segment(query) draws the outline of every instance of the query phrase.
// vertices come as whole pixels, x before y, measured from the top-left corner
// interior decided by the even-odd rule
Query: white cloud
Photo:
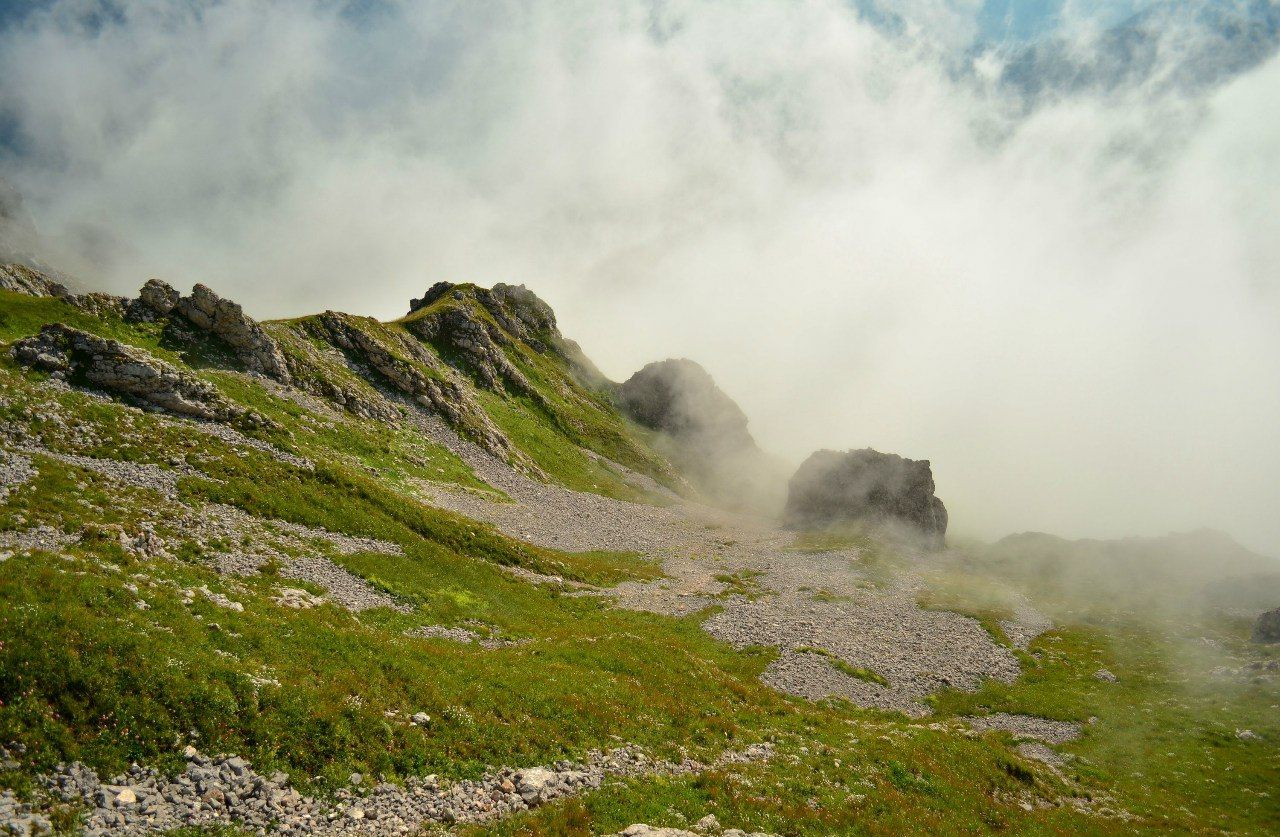
[[[1280,482],[1279,214],[1280,122],[1271,105],[1280,77],[1275,60],[1206,95],[1150,86],[1073,94],[1024,116],[988,79],[954,76],[965,5],[916,3],[914,38],[884,36],[839,2],[394,3],[355,24],[332,7],[229,0],[192,15],[180,3],[127,3],[128,20],[95,32],[74,27],[65,10],[0,38],[0,107],[22,125],[28,153],[0,167],[26,194],[32,214],[71,268],[93,282],[127,293],[155,273],[181,284],[206,280],[263,317],[336,307],[390,318],[436,279],[526,282],[555,305],[565,328],[615,378],[659,356],[699,358],[745,407],[763,444],[797,459],[814,447],[874,446],[932,460],[956,529],[991,534],[1036,527],[1074,536],[1152,533],[1212,524],[1280,553]]]

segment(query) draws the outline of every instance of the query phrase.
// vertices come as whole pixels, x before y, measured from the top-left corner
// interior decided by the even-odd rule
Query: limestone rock
[[[843,523],[903,524],[920,533],[926,542],[941,547],[947,526],[947,513],[943,503],[934,493],[935,487],[929,461],[917,461],[868,449],[844,452],[825,450],[815,452],[802,464],[790,481],[785,516],[789,526],[811,528]]]
[[[391,387],[407,396],[425,408],[441,416],[452,426],[470,437],[486,450],[504,459],[510,459],[516,451],[504,434],[496,427],[465,386],[450,370],[443,368],[433,353],[408,337],[392,348],[376,337],[354,317],[330,311],[320,316],[318,326],[325,340],[342,350],[385,380]],[[413,364],[403,356],[411,357]]]
[[[1262,614],[1258,619],[1253,629],[1252,640],[1257,643],[1280,643],[1280,608]]]
[[[129,305],[128,312],[135,320],[179,316],[198,331],[212,335],[227,345],[248,370],[285,382],[289,381],[289,370],[284,356],[275,340],[254,320],[246,315],[239,304],[221,297],[204,284],[194,285],[191,295],[183,297],[172,287],[158,279],[151,279],[141,289],[138,299]]]
[[[0,290],[15,292],[31,296],[49,296],[70,299],[73,295],[65,286],[42,273],[20,264],[0,264]]]
[[[480,385],[494,391],[509,390],[529,398],[545,408],[551,409],[545,398],[511,362],[503,349],[517,339],[537,352],[546,353],[556,348],[561,340],[551,308],[522,286],[496,285],[491,289],[442,282],[435,285],[420,299],[411,301],[411,315],[404,324],[417,337],[437,347],[446,360],[476,378]]]
[[[139,293],[138,301],[141,305],[154,312],[163,316],[170,314],[177,306],[181,298],[179,292],[171,286],[159,279],[150,279],[142,288]]]
[[[14,342],[10,353],[20,364],[84,383],[176,414],[223,422],[239,421],[254,425],[265,425],[269,420],[227,401],[212,384],[188,374],[140,349],[58,323],[45,325],[39,334]]]

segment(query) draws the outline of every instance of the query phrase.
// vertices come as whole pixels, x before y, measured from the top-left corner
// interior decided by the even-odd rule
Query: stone
[[[948,520],[944,503],[937,497],[929,461],[909,459],[868,449],[843,452],[820,450],[811,455],[799,468],[789,482],[785,514],[786,523],[793,528],[815,528],[852,523],[886,524],[907,534],[920,536],[926,544],[936,547],[942,547]]]
[[[245,315],[240,304],[221,298],[206,285],[196,284],[190,296],[180,298],[174,307],[176,311],[199,328],[217,336],[234,349],[247,368],[282,381],[289,381],[289,375],[284,356],[276,342],[266,333],[256,321]]]
[[[20,264],[0,264],[0,290],[14,292],[30,296],[47,296],[69,299],[73,296],[66,286],[35,270]]]
[[[257,426],[268,426],[270,422],[258,414],[234,404],[222,396],[215,386],[183,371],[141,349],[108,339],[59,323],[44,325],[39,334],[15,342],[9,353],[19,364],[47,372],[71,377],[94,387],[179,415],[221,422],[241,422]]]
[[[119,791],[116,795],[115,801],[117,805],[130,805],[137,802],[137,795],[133,789],[126,787]]]
[[[697,821],[694,826],[695,830],[701,832],[711,832],[720,830],[721,826],[718,820],[714,814],[708,814]]]
[[[1255,624],[1251,638],[1253,642],[1267,644],[1280,643],[1280,607],[1262,614]]]
[[[431,718],[426,712],[416,712],[411,717],[411,722],[416,725],[421,726],[430,723]]]
[[[1118,681],[1118,679],[1113,673],[1106,669],[1101,669],[1094,673],[1094,678],[1102,682],[1114,683]]]

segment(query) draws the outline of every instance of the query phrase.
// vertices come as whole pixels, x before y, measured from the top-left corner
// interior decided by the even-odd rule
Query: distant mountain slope
[[[1038,586],[1071,595],[1174,601],[1195,598],[1211,604],[1253,612],[1280,601],[1280,560],[1254,553],[1221,532],[1205,529],[1156,537],[1111,540],[1069,540],[1047,534],[1031,532],[1008,536],[980,552],[984,560],[997,564],[1003,573],[1033,581]]]

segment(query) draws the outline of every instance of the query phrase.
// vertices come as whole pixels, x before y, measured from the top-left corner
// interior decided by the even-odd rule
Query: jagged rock
[[[1252,641],[1258,643],[1280,643],[1280,608],[1264,613],[1259,617],[1254,627],[1252,635]]]
[[[790,481],[785,516],[789,526],[810,528],[849,522],[894,523],[906,524],[919,532],[931,544],[941,547],[947,524],[947,512],[941,500],[934,495],[935,487],[929,461],[916,461],[867,449],[844,452],[818,450],[802,464]]]
[[[163,316],[169,315],[177,306],[181,299],[180,293],[171,286],[161,280],[152,278],[139,291],[138,303],[154,312]]]
[[[143,287],[138,298],[128,306],[128,312],[134,319],[152,319],[177,315],[200,331],[213,335],[229,346],[247,369],[287,383],[290,377],[285,357],[279,346],[256,321],[246,315],[239,304],[221,297],[203,283],[194,286],[191,295],[183,297],[172,287],[158,279],[151,279]]]
[[[510,335],[525,341],[541,350],[545,350],[546,346],[542,341],[544,337],[560,337],[553,309],[523,285],[514,286],[498,282],[490,289],[466,286],[479,302]],[[460,300],[467,293],[459,286],[449,282],[437,282],[421,298],[410,301],[410,312],[414,313],[433,304],[455,290]]]
[[[32,296],[50,296],[69,300],[73,295],[64,285],[39,272],[20,264],[0,264],[0,290],[10,291]]]
[[[690,359],[670,359],[648,364],[615,390],[620,409],[637,423],[662,433],[656,445],[683,469],[701,489],[730,504],[751,506],[775,512],[779,504],[784,472],[762,452],[749,432],[746,414],[714,381],[704,368]]]
[[[241,421],[254,425],[266,425],[268,419],[231,403],[211,384],[188,374],[140,349],[58,323],[43,326],[39,334],[15,342],[10,353],[20,364],[74,380],[78,379],[90,385],[176,414],[223,422]]]
[[[240,304],[221,298],[205,285],[196,284],[190,296],[179,299],[174,309],[197,326],[218,336],[235,349],[237,353],[248,368],[279,380],[288,380],[288,371],[283,355],[275,341],[269,337],[257,322],[245,315]]]
[[[393,387],[427,409],[444,417],[449,424],[468,435],[482,447],[501,458],[508,459],[514,454],[514,449],[507,438],[493,423],[460,381],[455,380],[430,351],[408,339],[397,349],[410,355],[417,364],[437,374],[431,375],[403,358],[360,325],[355,318],[329,311],[320,316],[319,323],[327,340],[345,351],[380,375]]]
[[[406,328],[417,337],[438,347],[445,359],[475,376],[483,386],[494,391],[506,389],[524,396],[549,409],[546,399],[510,361],[502,348],[518,338],[537,351],[548,352],[549,346],[542,338],[558,338],[552,311],[527,289],[498,284],[491,290],[442,282],[436,284],[420,299],[411,301],[411,313],[417,313],[450,295],[458,304],[445,305],[405,321]],[[489,319],[469,305],[472,299],[489,314]]]

